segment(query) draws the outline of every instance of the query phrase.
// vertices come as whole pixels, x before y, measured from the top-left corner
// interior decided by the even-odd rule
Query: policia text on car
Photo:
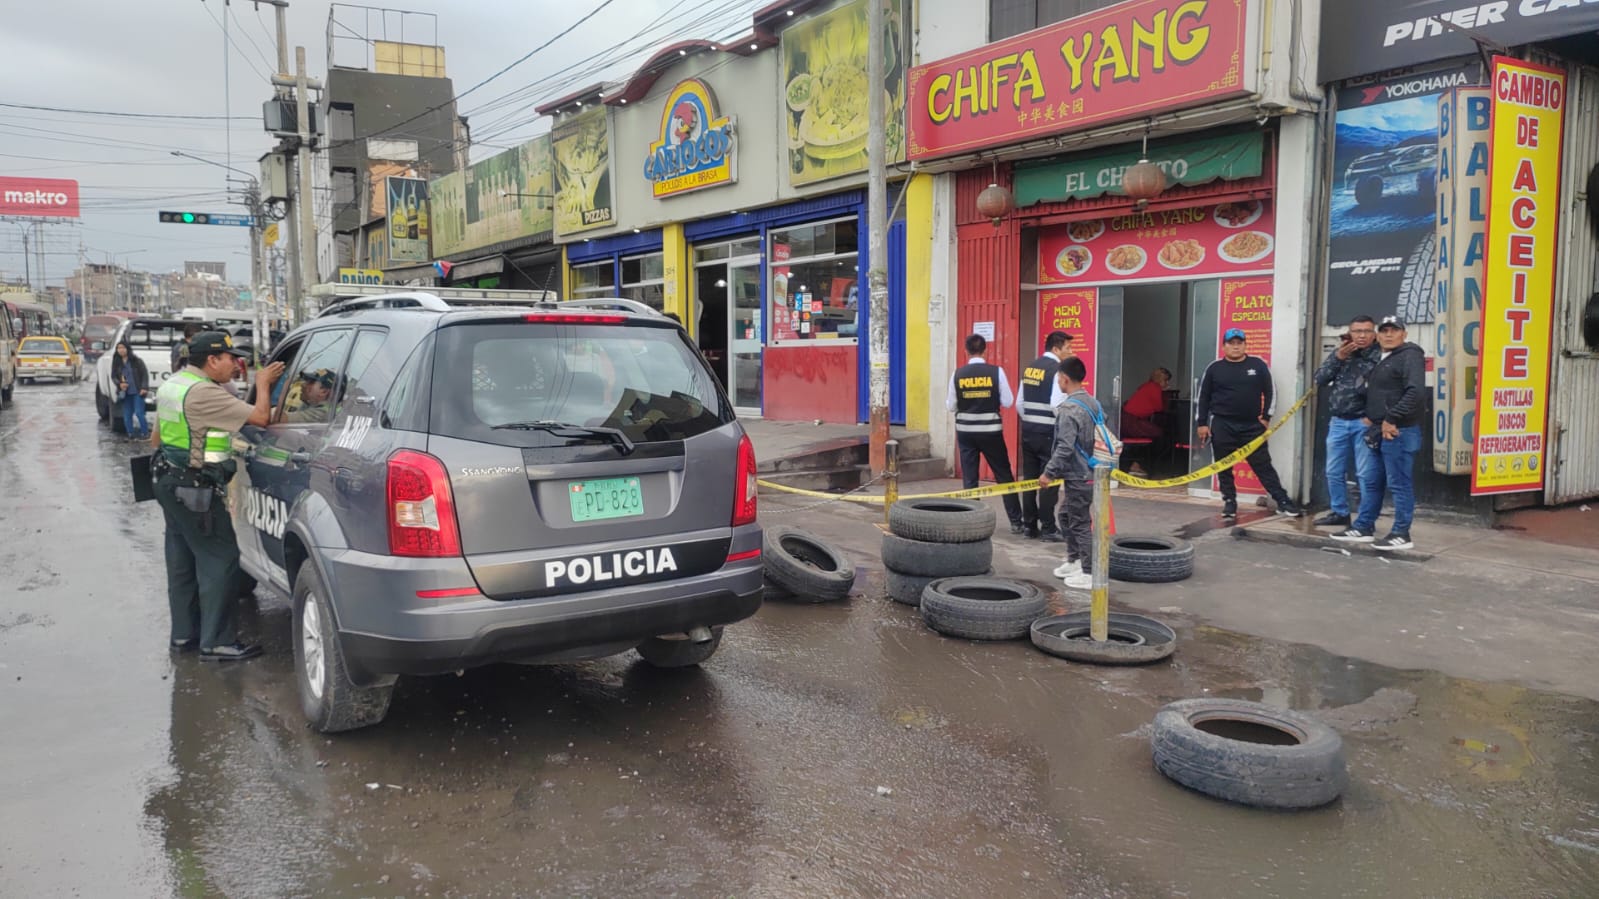
[[[234,602],[241,577],[238,546],[225,502],[225,487],[237,468],[231,456],[231,435],[246,424],[266,426],[270,420],[271,388],[284,369],[280,362],[257,371],[254,405],[238,400],[223,385],[235,374],[235,357],[244,355],[223,332],[203,332],[189,342],[188,365],[163,384],[158,394],[158,423],[151,469],[156,478],[155,493],[166,520],[165,545],[173,650],[199,649],[204,660],[240,660],[259,654],[259,647],[242,643],[237,639]]]

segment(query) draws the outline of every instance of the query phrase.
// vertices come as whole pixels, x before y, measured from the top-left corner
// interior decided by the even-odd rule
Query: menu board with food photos
[[[1085,285],[1126,282],[1182,281],[1271,271],[1274,263],[1274,211],[1269,200],[1246,200],[1215,205],[1188,207],[1081,220],[1044,229],[1039,238],[1039,283]]]

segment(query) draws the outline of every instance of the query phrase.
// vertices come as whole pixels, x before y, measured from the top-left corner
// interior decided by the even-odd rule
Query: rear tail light
[[[621,315],[589,314],[530,314],[523,317],[525,321],[535,323],[560,324],[619,324],[626,321],[626,317]]]
[[[403,449],[393,454],[387,462],[387,504],[389,548],[392,555],[410,557],[448,557],[461,555],[459,532],[448,475],[441,461],[431,455]]]
[[[743,435],[740,440],[737,459],[734,504],[731,525],[736,526],[754,524],[757,518],[757,493],[756,460],[752,443],[747,435]]]

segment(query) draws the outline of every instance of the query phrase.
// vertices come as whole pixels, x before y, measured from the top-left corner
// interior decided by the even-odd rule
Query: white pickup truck
[[[137,318],[124,321],[97,362],[95,378],[96,409],[101,421],[108,422],[113,433],[123,433],[123,424],[120,400],[115,399],[116,390],[112,380],[112,367],[117,344],[126,341],[132,353],[145,363],[150,379],[149,395],[146,400],[153,428],[157,392],[162,384],[172,376],[172,348],[182,341],[185,327],[197,323],[178,319]],[[246,374],[242,368],[235,382],[236,390],[242,397]],[[210,327],[202,324],[202,331]]]

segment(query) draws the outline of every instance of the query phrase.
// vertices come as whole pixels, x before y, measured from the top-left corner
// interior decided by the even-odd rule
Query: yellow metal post
[[[1094,467],[1094,488],[1092,504],[1093,526],[1093,553],[1090,620],[1090,637],[1097,642],[1108,641],[1109,561],[1109,529],[1111,466],[1101,464]]]
[[[884,474],[885,482],[884,525],[888,524],[890,507],[898,500],[899,492],[898,473],[899,441],[891,439],[885,443],[886,465]]]

